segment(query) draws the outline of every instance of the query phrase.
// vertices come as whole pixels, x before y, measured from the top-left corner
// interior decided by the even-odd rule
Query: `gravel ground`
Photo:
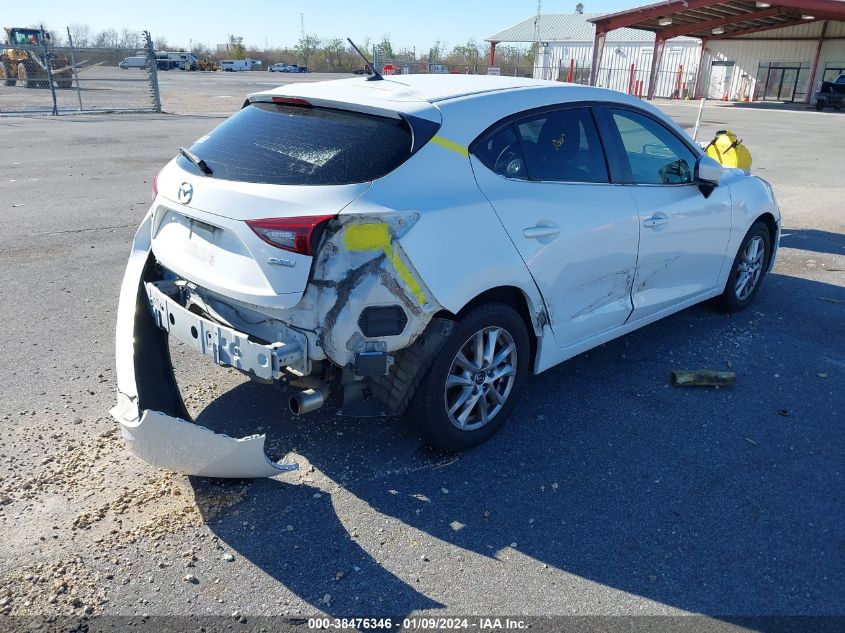
[[[845,602],[845,526],[844,522],[845,232],[841,170],[845,132],[840,115],[717,106],[707,110],[702,137],[729,125],[753,150],[756,172],[772,181],[782,206],[785,228],[779,260],[752,309],[731,317],[701,305],[589,352],[530,380],[514,418],[490,443],[456,457],[431,452],[400,420],[343,420],[331,404],[313,415],[291,419],[279,389],[249,383],[175,346],[177,375],[190,408],[203,424],[236,436],[266,431],[269,451],[300,463],[300,471],[273,479],[250,481],[203,480],[158,471],[129,456],[107,411],[114,404],[113,337],[117,293],[133,232],[149,204],[150,178],[179,145],[187,145],[223,119],[212,115],[0,119],[0,140],[10,158],[0,184],[0,321],[6,325],[7,354],[0,378],[0,614],[245,615],[505,614],[642,615],[701,613],[721,619],[736,615],[842,615]],[[684,390],[668,386],[670,369],[732,369],[739,383],[732,389]],[[692,126],[696,107],[681,103],[662,106],[685,126]]]

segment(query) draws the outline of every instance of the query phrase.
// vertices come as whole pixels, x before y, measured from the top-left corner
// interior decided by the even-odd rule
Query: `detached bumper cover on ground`
[[[238,439],[214,432],[190,421],[174,379],[167,344],[167,334],[157,326],[149,307],[146,289],[143,282],[144,274],[150,263],[150,235],[151,215],[148,215],[136,234],[120,293],[116,334],[116,365],[118,392],[118,403],[110,412],[120,424],[123,436],[130,451],[143,460],[155,466],[186,474],[213,477],[240,478],[271,476],[296,469],[298,465],[275,463],[264,452],[264,435],[256,435]]]

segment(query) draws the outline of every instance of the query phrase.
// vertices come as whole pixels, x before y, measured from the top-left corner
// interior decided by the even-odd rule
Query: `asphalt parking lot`
[[[530,380],[515,415],[493,441],[457,457],[432,452],[399,420],[340,419],[331,407],[293,419],[278,388],[256,385],[175,347],[177,376],[189,407],[204,425],[235,436],[266,432],[269,451],[300,463],[300,471],[273,479],[249,481],[203,480],[155,470],[128,455],[108,411],[114,403],[113,339],[117,294],[134,230],[149,206],[151,179],[162,164],[239,107],[253,77],[234,76],[203,87],[205,98],[191,105],[183,84],[162,87],[167,115],[0,118],[0,143],[7,158],[0,182],[0,314],[7,340],[0,385],[0,614],[133,614],[403,616],[411,614],[612,615],[702,614],[729,621],[735,616],[842,615],[845,602],[845,225],[842,168],[845,128],[842,114],[716,105],[705,111],[702,139],[727,126],[744,139],[754,155],[754,171],[772,183],[781,204],[784,230],[777,264],[750,310],[727,317],[708,304],[697,306],[573,359]],[[671,369],[731,369],[739,379],[735,389],[680,389],[668,386]],[[660,104],[685,127],[691,127],[697,110],[692,103]],[[198,73],[179,82],[209,81]]]

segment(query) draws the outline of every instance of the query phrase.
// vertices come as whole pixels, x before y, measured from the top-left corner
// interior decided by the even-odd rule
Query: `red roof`
[[[653,31],[663,40],[683,35],[707,39],[720,39],[825,20],[845,21],[845,0],[768,0],[764,2],[755,0],[666,0],[658,3],[602,16],[589,20],[595,24],[597,33],[601,33],[624,27]],[[717,35],[712,34],[714,28],[722,28],[724,32]]]

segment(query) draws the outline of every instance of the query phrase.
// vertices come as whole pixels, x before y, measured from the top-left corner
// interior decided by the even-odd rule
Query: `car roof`
[[[400,85],[424,100],[434,102],[460,97],[496,91],[517,89],[550,87],[555,85],[548,81],[537,80],[528,78],[462,74],[411,74],[385,77],[385,81]]]
[[[595,101],[609,103],[626,104],[650,112],[669,125],[680,130],[672,120],[650,104],[632,96],[604,88],[528,78],[475,75],[411,74],[385,77],[381,82],[362,77],[336,80],[292,83],[250,95],[249,101],[269,101],[274,97],[292,97],[304,99],[315,105],[348,109],[385,116],[412,115],[440,124],[444,122],[443,114],[447,110],[461,129],[449,132],[467,142],[495,121],[512,113],[555,103]],[[484,99],[485,107],[477,108],[477,102]]]

